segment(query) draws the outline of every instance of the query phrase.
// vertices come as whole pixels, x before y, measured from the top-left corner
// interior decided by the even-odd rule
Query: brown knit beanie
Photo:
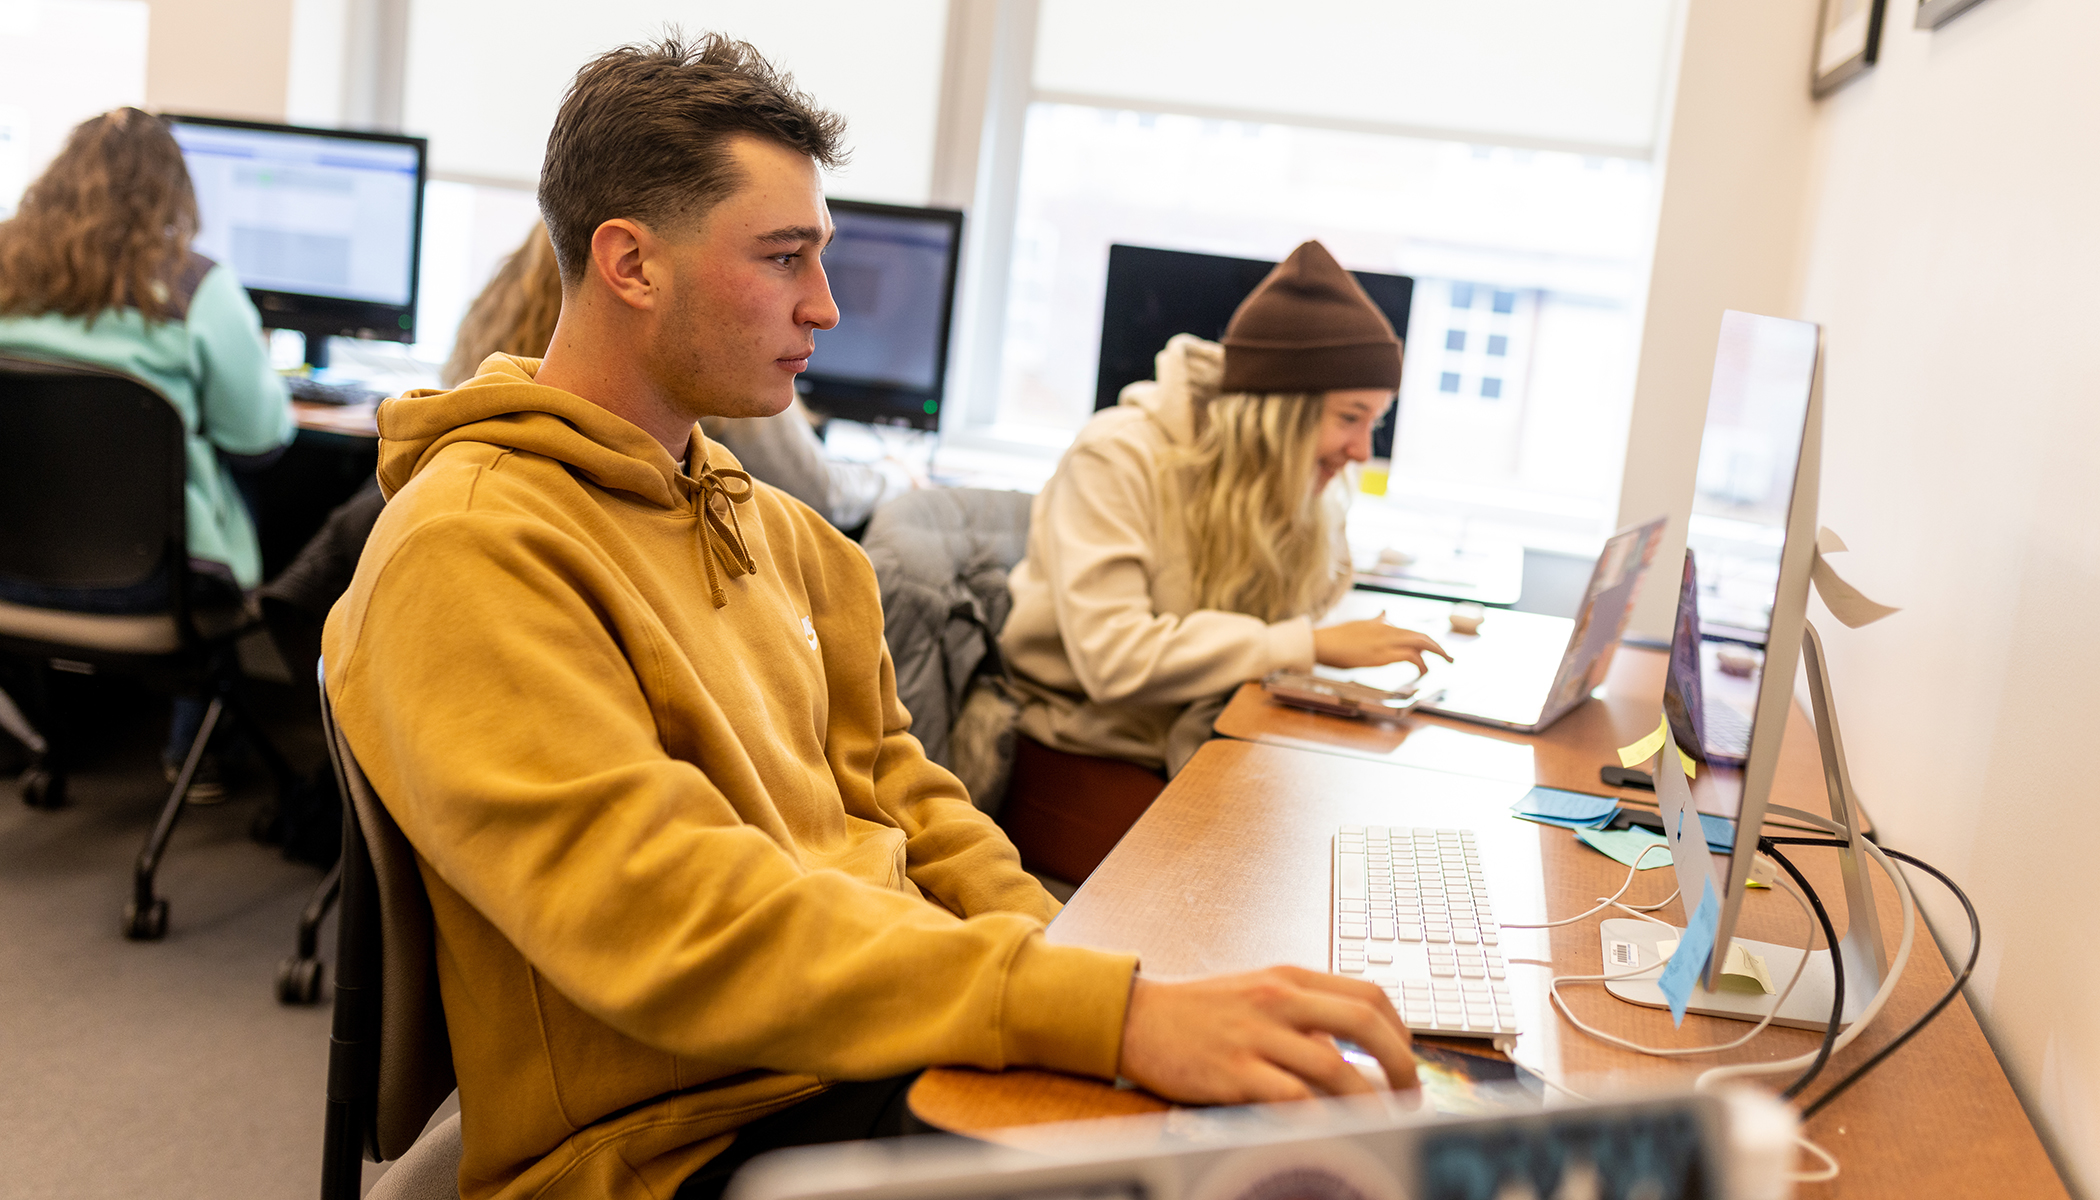
[[[1401,376],[1401,343],[1388,321],[1360,285],[1317,240],[1300,244],[1239,306],[1225,331],[1222,392],[1287,393],[1362,388],[1397,390]]]

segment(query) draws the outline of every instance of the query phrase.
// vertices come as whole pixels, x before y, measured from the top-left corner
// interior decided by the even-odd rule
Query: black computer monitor
[[[1188,333],[1212,340],[1219,340],[1237,307],[1277,264],[1266,261],[1117,244],[1111,245],[1103,314],[1095,410],[1113,406],[1126,384],[1153,378],[1156,356],[1174,334]],[[1404,276],[1351,271],[1404,341],[1408,326],[1414,280]],[[1390,458],[1396,406],[1374,431],[1373,455]]]
[[[837,234],[824,253],[824,265],[840,315],[837,328],[818,332],[809,364],[797,385],[806,403],[825,416],[937,430],[944,391],[962,228],[962,212],[831,199],[829,206]]]
[[[324,366],[329,335],[412,342],[415,338],[427,144],[422,138],[169,114],[170,127],[182,150],[199,206],[200,228],[193,244],[197,252],[228,266],[248,291],[266,326],[299,331],[306,336],[308,362]]]

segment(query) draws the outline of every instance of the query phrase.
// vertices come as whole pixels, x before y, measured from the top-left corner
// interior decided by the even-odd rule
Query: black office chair
[[[456,1195],[460,1132],[456,1116],[424,1135],[425,1126],[457,1085],[436,975],[433,917],[411,846],[376,796],[334,720],[323,684],[321,710],[328,748],[345,805],[335,993],[328,1076],[322,1200],[357,1200],[364,1161],[398,1161],[371,1195]]]
[[[135,940],[157,940],[167,931],[168,903],[154,894],[154,876],[203,755],[229,712],[241,720],[282,790],[291,773],[288,765],[247,713],[235,641],[253,625],[236,587],[193,573],[187,552],[185,512],[185,440],[180,418],[166,397],[139,379],[83,364],[45,362],[0,355],[0,529],[0,575],[17,601],[0,600],[0,650],[36,660],[42,670],[91,674],[106,669],[136,674],[163,686],[201,689],[210,695],[206,712],[135,867],[133,892],[125,907],[124,933]],[[22,797],[34,808],[63,804],[68,764],[64,723],[54,719],[46,732],[49,748],[22,778]],[[119,588],[146,612],[96,611]]]

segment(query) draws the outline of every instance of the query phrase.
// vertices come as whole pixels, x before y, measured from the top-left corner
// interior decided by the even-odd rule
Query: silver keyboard
[[[1412,1032],[1445,1036],[1505,1039],[1518,1034],[1494,913],[1481,867],[1476,835],[1472,830],[1344,825],[1334,839],[1333,968],[1337,973],[1369,979],[1384,988]]]

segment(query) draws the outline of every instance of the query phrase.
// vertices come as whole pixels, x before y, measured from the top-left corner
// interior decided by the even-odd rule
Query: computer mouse
[[[1733,645],[1722,645],[1717,650],[1718,666],[1723,673],[1738,677],[1749,677],[1754,674],[1761,660],[1756,652],[1747,648]]]
[[[1485,608],[1474,602],[1461,602],[1454,605],[1449,616],[1449,625],[1454,632],[1464,635],[1476,634],[1485,620]]]

